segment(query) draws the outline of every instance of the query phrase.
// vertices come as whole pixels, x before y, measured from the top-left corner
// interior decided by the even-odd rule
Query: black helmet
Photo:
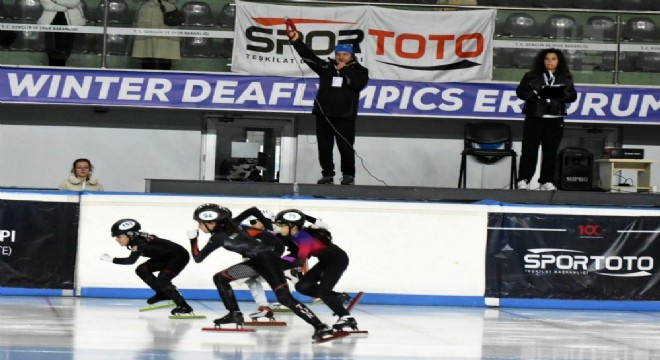
[[[289,209],[281,211],[277,214],[275,218],[274,223],[278,224],[291,225],[296,225],[300,229],[302,229],[305,222],[306,217],[304,213],[299,210],[295,209]]]
[[[193,220],[200,222],[216,222],[217,224],[221,224],[232,218],[232,212],[227,208],[214,204],[205,204],[198,206],[193,215]]]
[[[119,220],[112,225],[111,230],[111,236],[116,237],[120,235],[127,235],[130,237],[134,235],[140,231],[141,227],[140,223],[136,220],[128,218]]]

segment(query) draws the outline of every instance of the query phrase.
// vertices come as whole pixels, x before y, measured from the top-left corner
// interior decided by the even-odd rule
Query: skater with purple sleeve
[[[305,221],[311,217],[296,209],[282,210],[275,218],[275,222],[280,228],[280,234],[289,249],[297,249],[297,253],[292,255],[302,262],[313,256],[319,261],[301,277],[296,285],[296,290],[302,294],[320,299],[340,318],[332,327],[337,331],[342,331],[348,328],[358,331],[357,322],[346,307],[344,309],[343,303],[347,294],[335,292],[334,288],[349,265],[349,258],[345,251],[332,242],[332,235],[327,229],[321,228],[304,227]]]

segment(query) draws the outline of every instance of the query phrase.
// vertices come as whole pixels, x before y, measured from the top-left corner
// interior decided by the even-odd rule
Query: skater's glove
[[[330,230],[330,226],[321,219],[317,219],[314,224],[316,227],[328,230]]]
[[[114,259],[115,258],[110,255],[106,253],[105,253],[100,256],[100,260],[109,262],[113,262]]]
[[[187,230],[187,235],[190,240],[194,240],[197,239],[198,235],[198,229],[190,229],[192,230]]]

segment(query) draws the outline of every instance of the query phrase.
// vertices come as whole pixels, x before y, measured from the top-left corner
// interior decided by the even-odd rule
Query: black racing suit
[[[285,243],[290,249],[297,249],[295,256],[300,261],[304,261],[312,256],[317,257],[318,262],[301,277],[296,285],[296,290],[302,294],[313,297],[318,297],[337,315],[341,317],[349,314],[347,310],[345,309],[338,293],[333,290],[335,286],[347,268],[349,263],[348,255],[338,246],[333,243],[329,240],[325,241],[311,234],[314,230],[301,229],[295,236],[282,237]]]
[[[218,225],[215,229],[206,245],[200,251],[196,238],[191,240],[192,255],[195,262],[200,263],[210,254],[217,249],[223,247],[227,250],[240,254],[248,260],[216,273],[213,279],[225,307],[230,311],[240,311],[239,306],[230,283],[238,277],[251,277],[254,271],[268,283],[280,303],[289,308],[297,315],[316,328],[323,324],[316,315],[292,296],[283,272],[282,262],[278,254],[274,252],[273,248],[249,235],[246,231],[236,224],[251,215],[255,217],[268,226],[272,223],[267,219],[263,215],[257,208],[254,207],[246,210],[235,218],[222,225]]]
[[[113,263],[117,264],[128,265],[136,263],[140,256],[151,258],[138,266],[135,271],[138,276],[151,288],[158,293],[164,294],[178,305],[185,305],[185,300],[171,281],[175,277],[185,268],[189,261],[190,257],[186,249],[182,246],[169,240],[158,238],[157,236],[141,232],[131,238],[127,247],[132,251],[129,257],[123,258],[114,258]],[[158,277],[154,276],[153,272],[158,272]]]

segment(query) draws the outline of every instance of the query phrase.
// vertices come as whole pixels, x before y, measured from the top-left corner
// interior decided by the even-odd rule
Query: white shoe
[[[547,183],[542,184],[540,188],[540,190],[545,191],[552,191],[557,190],[557,189],[554,184],[550,182],[545,182]]]
[[[520,180],[517,184],[517,189],[522,190],[529,190],[529,185],[527,181],[528,180]]]

